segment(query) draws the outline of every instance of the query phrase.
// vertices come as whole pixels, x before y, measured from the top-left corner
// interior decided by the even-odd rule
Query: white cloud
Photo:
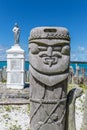
[[[79,46],[78,47],[78,51],[85,51],[85,47]]]
[[[78,57],[77,54],[73,53],[75,54],[71,54],[71,58],[70,56],[71,61],[78,61]]]
[[[0,47],[0,51],[3,51],[2,47],[1,49]]]
[[[6,52],[7,48],[3,46],[0,45],[0,61],[5,61],[6,59]]]
[[[78,46],[78,48],[73,51],[72,49],[71,54],[71,61],[87,61],[87,49],[86,48],[82,46]]]
[[[8,48],[0,45],[0,51],[6,51],[7,49]]]

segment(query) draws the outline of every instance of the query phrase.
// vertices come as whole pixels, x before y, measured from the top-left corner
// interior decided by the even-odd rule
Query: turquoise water
[[[71,61],[70,66],[72,66],[75,71],[76,69],[76,64],[81,68],[85,68],[87,71],[87,63],[85,62],[81,63],[83,62],[72,62]]]
[[[5,61],[0,61],[0,69],[4,67],[5,66],[7,66],[7,62]]]
[[[72,62],[71,61],[70,66],[74,67],[73,68],[75,72],[76,67],[76,63],[80,68],[85,68],[87,71],[87,63],[85,62],[86,63],[82,62]],[[0,69],[4,67],[5,66],[7,66],[7,62],[5,61],[0,61]],[[25,61],[25,70],[28,70],[29,68],[29,62],[27,61]]]
[[[81,69],[84,68],[85,70],[85,75],[87,78],[87,62],[72,62],[71,61],[70,66],[72,66],[74,70],[74,75],[76,72],[76,63],[78,65],[80,69],[79,72],[79,76],[83,74],[82,73]]]

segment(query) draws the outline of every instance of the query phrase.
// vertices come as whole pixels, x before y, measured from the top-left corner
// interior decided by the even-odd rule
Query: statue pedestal
[[[15,44],[15,45],[11,47],[12,48],[6,51],[7,53],[7,88],[18,89],[23,89],[24,87],[24,67],[25,59],[24,61],[25,57],[24,54],[24,50],[22,50],[20,46],[17,44]]]

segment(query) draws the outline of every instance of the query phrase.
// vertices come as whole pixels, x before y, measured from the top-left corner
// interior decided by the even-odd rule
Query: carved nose
[[[52,47],[48,47],[47,50],[47,54],[48,56],[52,56]]]

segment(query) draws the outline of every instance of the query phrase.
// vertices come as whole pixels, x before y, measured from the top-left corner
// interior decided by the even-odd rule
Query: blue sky
[[[28,40],[29,34],[31,29],[38,26],[62,26],[68,28],[71,38],[71,60],[74,61],[78,60],[79,61],[87,61],[87,0],[0,0],[0,60],[6,60],[6,50],[10,48],[14,45],[14,39],[12,30],[14,26],[15,23],[17,22],[21,30],[20,41],[20,46],[25,50],[26,54],[26,59],[28,59]]]

